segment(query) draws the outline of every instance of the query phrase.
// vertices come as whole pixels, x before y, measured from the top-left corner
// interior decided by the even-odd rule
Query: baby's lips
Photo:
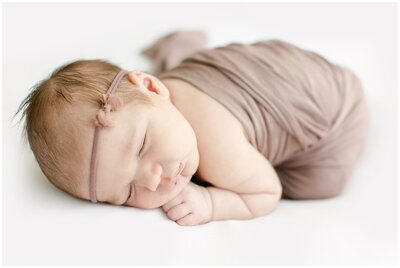
[[[181,162],[177,171],[174,177],[175,178],[182,172],[184,168],[184,164]]]

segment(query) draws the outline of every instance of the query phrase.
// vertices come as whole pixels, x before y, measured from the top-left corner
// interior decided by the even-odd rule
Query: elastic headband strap
[[[91,157],[89,175],[89,191],[90,199],[93,203],[97,202],[96,187],[96,182],[97,160],[97,152],[98,142],[100,134],[100,129],[104,126],[96,124],[94,132],[94,136]],[[124,70],[121,70],[114,79],[111,85],[106,93],[107,97],[103,97],[104,104],[100,111],[105,110],[107,106],[110,107],[110,105],[108,102],[108,98],[117,88],[123,78],[128,72]]]

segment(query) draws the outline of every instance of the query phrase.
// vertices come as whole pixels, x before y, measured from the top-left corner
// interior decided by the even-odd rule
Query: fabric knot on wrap
[[[119,110],[123,105],[123,100],[121,97],[114,95],[106,94],[102,94],[103,106],[97,113],[95,122],[96,126],[107,127],[113,127],[114,125],[110,112]]]

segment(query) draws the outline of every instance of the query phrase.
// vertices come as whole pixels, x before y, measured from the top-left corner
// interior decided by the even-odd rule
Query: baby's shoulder
[[[219,102],[191,84],[180,79],[166,79],[161,81],[169,88],[172,101],[175,106],[190,123],[201,143],[203,141],[208,144],[213,140],[212,137],[219,139],[230,139],[234,142],[238,142],[240,140],[248,140],[243,126],[237,118]]]
[[[211,183],[216,186],[228,188],[234,188],[257,173],[260,165],[265,166],[266,159],[253,147],[250,144],[241,123],[221,104],[196,88],[192,85],[181,80],[174,81],[173,80],[163,81],[167,87],[171,87],[173,101],[178,110],[184,115],[193,128],[196,134],[200,159],[199,167],[196,176],[202,180]]]

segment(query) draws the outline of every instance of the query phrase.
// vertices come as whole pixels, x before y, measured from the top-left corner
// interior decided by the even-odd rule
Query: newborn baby
[[[296,199],[316,199],[333,197],[340,193],[350,175],[362,147],[368,120],[365,102],[359,82],[351,72],[329,63],[321,57],[280,41],[261,42],[249,45],[235,44],[208,50],[185,44],[200,51],[179,50],[191,55],[177,55],[177,49],[182,43],[182,33],[176,33],[161,39],[145,53],[155,61],[157,69],[153,73],[123,70],[110,62],[98,60],[81,60],[60,67],[47,79],[38,84],[20,106],[26,117],[25,129],[33,152],[43,172],[52,183],[65,192],[82,199],[141,208],[162,208],[170,219],[181,225],[196,225],[214,220],[249,219],[268,214],[274,210],[282,197]],[[173,54],[182,60],[170,59]]]

